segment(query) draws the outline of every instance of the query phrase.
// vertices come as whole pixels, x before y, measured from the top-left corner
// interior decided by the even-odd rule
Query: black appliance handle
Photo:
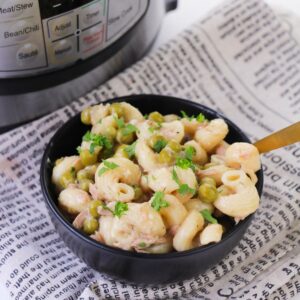
[[[168,12],[176,9],[178,4],[178,1],[176,0],[165,0],[166,6],[166,12]]]

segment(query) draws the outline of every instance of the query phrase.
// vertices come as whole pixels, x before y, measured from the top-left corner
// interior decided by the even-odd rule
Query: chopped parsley
[[[192,168],[190,169],[195,170],[195,166],[193,162],[190,160],[186,158],[178,157],[176,160],[176,161],[175,165],[183,169],[185,169]]]
[[[204,114],[200,113],[199,114],[196,118],[196,120],[200,123],[204,122],[205,120],[206,122],[206,116],[205,118]]]
[[[128,211],[128,204],[123,202],[118,201],[115,206],[114,210],[113,215],[119,217],[119,218],[123,215]]]
[[[213,224],[218,224],[217,218],[216,220],[213,216],[212,216],[210,211],[207,209],[203,209],[205,210],[200,211],[201,214],[206,221]]]
[[[107,149],[112,149],[113,146],[112,143],[106,136],[94,134],[89,131],[87,131],[83,137],[83,141],[90,142],[91,142],[89,151],[90,151],[91,154],[94,153],[95,148],[96,146],[103,147]],[[80,151],[77,147],[77,151]]]
[[[73,178],[74,177],[76,176],[76,171],[74,167],[71,167],[70,172]]]
[[[161,152],[162,149],[166,147],[167,143],[167,141],[163,140],[158,140],[158,142],[157,140],[153,146],[154,151],[157,153]]]
[[[119,202],[116,202],[114,210],[110,209],[106,204],[103,204],[101,205],[103,209],[110,211],[113,215],[119,217],[119,218],[123,215],[128,211],[128,205],[129,204],[118,201]]]
[[[81,152],[81,147],[79,145],[76,149],[79,155]]]
[[[138,128],[132,124],[128,123],[130,124],[125,125],[122,129],[122,134],[125,136],[129,135],[133,133],[138,132]]]
[[[192,146],[188,146],[185,150],[185,156],[188,160],[192,161],[193,157],[196,153],[196,151],[194,147]]]
[[[149,127],[148,130],[150,133],[154,133],[155,130],[158,130],[162,128],[162,124],[159,122],[158,122],[154,125]]]
[[[116,168],[120,166],[116,164],[115,163],[104,160],[103,163],[105,167],[101,168],[98,173],[98,177],[99,176],[103,175],[106,171],[115,169]]]
[[[190,119],[188,115],[187,115],[185,111],[181,110],[180,113],[181,113],[183,118],[185,118]]]
[[[135,151],[136,143],[135,141],[134,143],[130,145],[125,147],[124,150],[128,155],[130,159],[131,158],[135,155]]]
[[[181,110],[182,117],[188,119],[190,121],[196,120],[197,121],[200,123],[204,122],[205,120],[206,122],[206,118],[203,113],[200,113],[196,116],[192,115],[190,118],[185,111]]]
[[[169,205],[169,203],[168,202],[164,200],[164,193],[160,191],[157,192],[156,191],[150,200],[151,202],[151,207],[158,211],[162,208],[168,207]]]
[[[194,195],[196,191],[195,190],[195,189],[189,187],[188,184],[182,184],[179,179],[178,175],[174,168],[173,167],[172,174],[172,179],[178,184],[179,188],[178,192],[182,195],[186,194],[190,194]]]
[[[116,122],[119,129],[122,128],[126,127],[125,126],[125,123],[123,117],[121,118],[114,117],[114,119]]]
[[[190,194],[194,195],[195,193],[195,189],[189,187],[188,184],[181,184],[178,191],[179,193],[179,194],[183,195],[186,194]]]

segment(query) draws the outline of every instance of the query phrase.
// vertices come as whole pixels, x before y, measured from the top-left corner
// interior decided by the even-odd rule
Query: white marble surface
[[[223,2],[223,0],[178,0],[178,8],[174,11],[168,13],[165,18],[162,26],[161,31],[151,51],[155,50],[160,45],[168,40],[173,37],[191,24],[199,19],[207,13],[207,12]],[[270,5],[276,8],[283,8],[284,10],[288,10],[300,16],[300,0],[266,0]],[[151,0],[154,1],[164,1],[162,0]]]

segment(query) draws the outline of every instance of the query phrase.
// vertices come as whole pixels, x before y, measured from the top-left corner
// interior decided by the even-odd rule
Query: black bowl
[[[253,218],[253,214],[234,226],[225,234],[220,242],[187,251],[164,254],[153,254],[135,253],[107,246],[96,241],[74,228],[57,207],[57,194],[51,181],[53,165],[56,159],[61,157],[76,154],[76,148],[81,142],[82,137],[89,127],[82,124],[79,113],[60,128],[48,144],[43,157],[41,167],[41,186],[53,222],[59,234],[71,250],[88,265],[97,270],[129,282],[151,284],[161,284],[184,280],[204,272],[211,266],[217,263],[224,257],[238,244]],[[167,96],[151,95],[136,95],[123,97],[103,102],[118,102],[125,101],[135,106],[144,114],[156,111],[166,114],[174,113],[179,114],[182,109],[189,115],[197,114],[201,112],[209,119],[220,117],[226,120],[229,127],[229,133],[225,140],[230,143],[239,141],[246,142],[251,142],[238,127],[225,117],[206,107],[190,101]],[[261,196],[263,185],[263,174],[261,170],[257,172],[258,178],[257,189]]]

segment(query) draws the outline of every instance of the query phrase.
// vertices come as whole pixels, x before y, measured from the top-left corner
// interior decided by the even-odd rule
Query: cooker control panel
[[[88,58],[106,48],[114,42],[139,21],[147,9],[148,0],[41,0],[0,0],[0,78],[5,78],[32,75],[46,72],[66,66]]]

